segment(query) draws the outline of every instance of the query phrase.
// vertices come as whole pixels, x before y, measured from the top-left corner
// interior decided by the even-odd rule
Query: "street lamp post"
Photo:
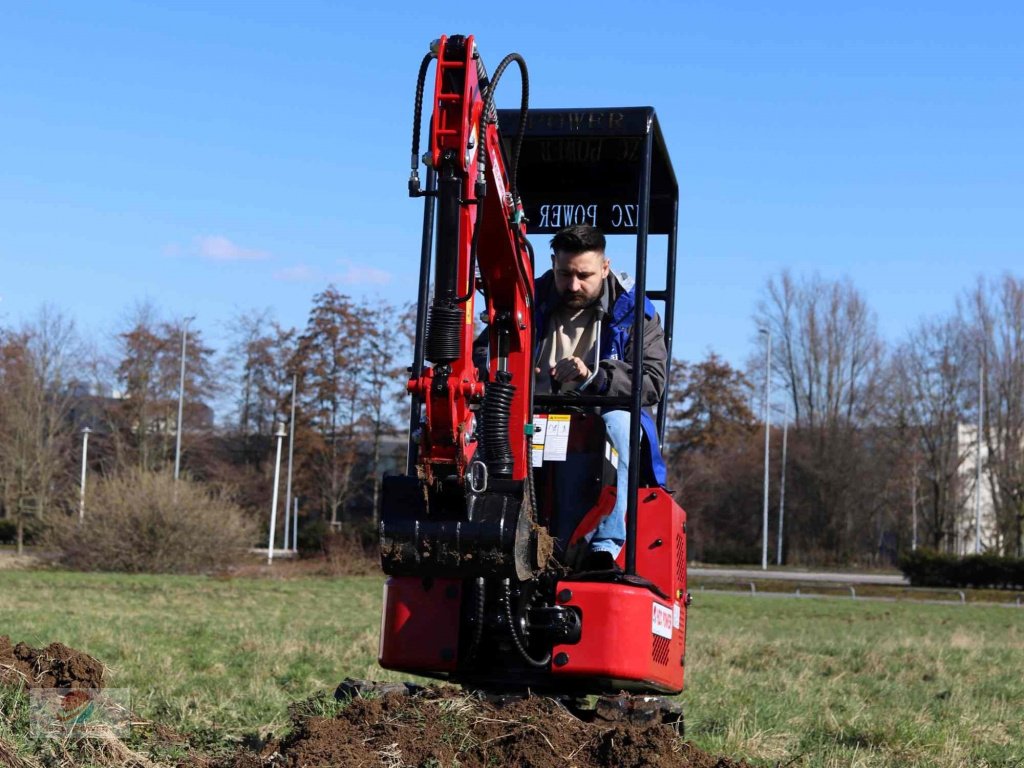
[[[764,409],[765,446],[764,453],[763,504],[762,551],[762,569],[767,571],[768,563],[768,534],[769,512],[769,470],[770,448],[770,396],[771,362],[772,341],[770,328],[760,328],[759,332],[765,334],[767,338],[766,367],[765,380]]]
[[[782,566],[783,548],[785,481],[787,448],[788,426],[788,398],[785,402],[783,422],[784,428],[783,434],[782,455],[782,462],[780,482],[779,503],[779,517],[777,541],[777,565]]]
[[[180,470],[181,442],[183,427],[183,409],[187,340],[187,327],[189,322],[195,319],[193,315],[184,319],[182,327],[182,337],[179,390],[178,411],[176,429],[176,442],[175,457],[174,480],[178,481]]]
[[[983,436],[984,410],[984,384],[985,368],[983,362],[979,366],[978,416],[977,422],[975,497],[974,501],[975,509],[975,531],[974,554],[980,554],[981,528],[981,491],[982,469],[982,457],[981,453]]]
[[[81,522],[84,518],[86,483],[88,445],[89,434],[92,430],[87,425],[82,431],[83,441],[80,489],[79,519]]]
[[[295,430],[295,421],[297,386],[297,374],[293,374],[290,421],[288,453],[288,459],[286,489],[286,496],[284,509],[285,521],[285,549],[289,549],[289,527],[288,522],[291,517],[292,497],[293,462]]]
[[[282,445],[283,439],[286,435],[284,422],[280,422],[276,433],[277,443],[273,489],[272,510],[271,514],[268,547],[268,566],[272,563],[274,551],[276,522],[278,503]]]
[[[916,457],[913,466],[913,472],[911,488],[912,524],[912,551],[916,551],[918,547],[918,521],[917,510],[918,504],[917,500],[918,480],[918,469]]]

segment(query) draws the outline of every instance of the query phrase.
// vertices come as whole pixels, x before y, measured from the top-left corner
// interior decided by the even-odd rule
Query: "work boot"
[[[610,552],[603,550],[590,550],[582,559],[579,570],[583,572],[614,571],[612,572],[622,573],[622,569],[617,564],[614,557]]]

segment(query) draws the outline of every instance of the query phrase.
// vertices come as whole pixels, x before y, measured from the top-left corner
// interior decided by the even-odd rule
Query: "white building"
[[[977,424],[959,424],[957,430],[958,454],[964,457],[959,469],[959,477],[964,499],[956,526],[956,548],[959,555],[975,554],[977,521],[980,516],[980,545],[977,551],[984,552],[996,543],[997,535],[996,517],[990,475],[986,467],[988,449],[984,442],[977,444]],[[981,462],[981,483],[980,492],[976,497],[977,475],[979,455]]]

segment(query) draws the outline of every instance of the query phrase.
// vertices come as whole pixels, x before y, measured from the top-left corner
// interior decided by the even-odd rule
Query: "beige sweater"
[[[592,371],[596,363],[593,359],[596,345],[596,320],[598,309],[594,308],[575,309],[560,307],[553,312],[550,318],[546,335],[542,342],[537,361],[540,371],[536,376],[535,391],[539,393],[552,393],[550,370],[561,360],[573,356],[581,358]],[[562,383],[560,393],[575,390],[583,381]]]

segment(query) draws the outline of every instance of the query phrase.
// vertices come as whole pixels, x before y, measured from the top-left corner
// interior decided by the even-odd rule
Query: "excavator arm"
[[[520,64],[524,88],[522,116],[526,114],[526,68],[518,54],[507,56],[489,78],[472,36],[441,37],[432,47],[436,67],[427,161],[436,178],[436,189],[420,190],[415,162],[418,150],[414,145],[410,194],[435,196],[436,236],[432,273],[432,298],[423,335],[426,365],[414,371],[407,388],[424,410],[416,462],[416,478],[391,483],[390,495],[383,500],[382,533],[385,571],[392,574],[511,575],[526,579],[537,567],[528,428],[532,418],[532,325],[533,265],[513,165],[506,165],[492,92],[505,69],[512,63]],[[484,298],[489,351],[487,380],[483,382],[473,359],[475,304],[478,291]],[[417,493],[411,493],[411,481],[417,481]]]

